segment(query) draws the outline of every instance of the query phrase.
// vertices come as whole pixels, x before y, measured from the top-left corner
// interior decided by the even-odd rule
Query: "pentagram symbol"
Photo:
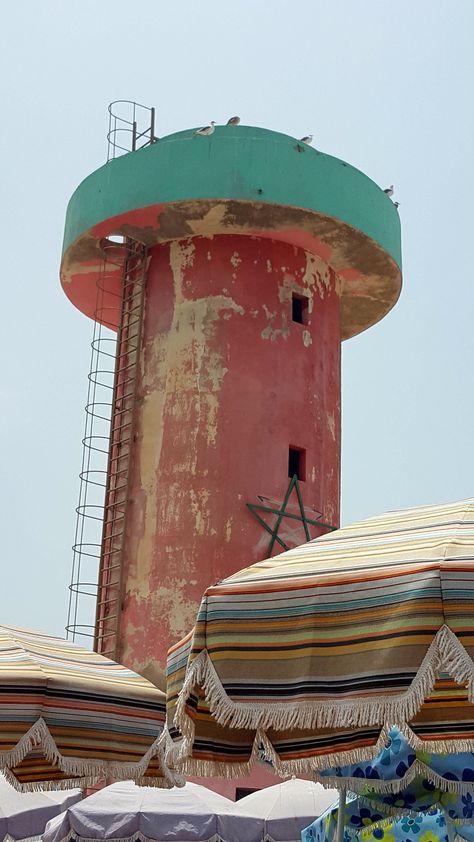
[[[303,525],[306,540],[310,541],[312,537],[309,526],[313,526],[331,532],[337,528],[320,520],[321,513],[304,506],[300,486],[296,473],[291,479],[281,507],[267,498],[257,494],[260,504],[247,503],[246,506],[270,536],[267,557],[271,556],[275,543],[281,546],[285,550],[290,550],[289,546],[279,533],[285,518]],[[273,525],[266,522],[260,513],[277,516]],[[289,501],[294,490],[297,500],[297,507]],[[295,539],[295,545],[301,542]]]

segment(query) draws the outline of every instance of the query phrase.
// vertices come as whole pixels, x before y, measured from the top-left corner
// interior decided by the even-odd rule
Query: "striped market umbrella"
[[[417,508],[382,515],[339,530],[247,568],[209,588],[204,595],[194,631],[170,651],[168,669],[168,715],[175,747],[170,753],[173,762],[189,773],[229,776],[248,773],[255,759],[269,761],[279,774],[310,772],[322,780],[321,769],[373,759],[386,745],[393,725],[416,752],[474,752],[474,503],[473,499],[451,504]]]
[[[172,786],[176,779],[163,762],[164,747],[165,695],[145,679],[123,666],[65,640],[39,633],[0,625],[0,768],[9,782],[21,791],[36,789],[61,789],[93,785],[103,778],[132,779],[139,783],[154,786]]]

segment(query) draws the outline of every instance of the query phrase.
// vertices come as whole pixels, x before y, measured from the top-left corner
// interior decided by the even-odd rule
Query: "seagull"
[[[301,142],[308,144],[311,144],[313,140],[313,135],[308,135],[301,138],[300,141]]]
[[[384,192],[386,195],[390,197],[393,196],[394,191],[394,187],[393,184],[389,186],[391,187],[385,189]]]
[[[194,134],[200,136],[208,136],[213,134],[214,133],[215,121],[211,121],[210,125],[201,128],[195,131]]]
[[[227,121],[227,125],[239,125],[240,121],[240,117],[238,116],[233,116]]]

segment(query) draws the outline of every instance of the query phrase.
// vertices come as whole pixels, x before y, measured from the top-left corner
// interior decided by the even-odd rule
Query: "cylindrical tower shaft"
[[[61,274],[65,292],[82,311],[94,317],[95,289],[104,267],[107,280],[104,307],[122,291],[122,322],[117,314],[119,338],[96,631],[96,646],[160,683],[167,648],[189,629],[205,587],[247,564],[338,525],[340,456],[340,342],[377,322],[394,305],[400,290],[400,229],[397,211],[388,197],[362,173],[287,136],[252,127],[224,125],[209,137],[196,137],[192,131],[181,132],[107,164],[80,184],[69,205]],[[136,253],[130,243],[141,244],[139,266],[126,261],[122,270],[107,259],[107,242],[113,234],[125,238],[124,254]],[[140,312],[139,326],[129,318]]]
[[[117,657],[149,675],[158,661],[164,664],[167,647],[193,626],[197,604],[206,586],[267,554],[271,537],[246,505],[268,501],[279,507],[295,472],[309,519],[338,526],[340,443],[340,298],[336,274],[320,259],[295,246],[267,239],[219,235],[178,241],[153,248],[147,272],[142,345],[136,397],[135,423],[123,563],[123,584]],[[303,523],[284,515],[276,535],[290,546],[306,541]],[[272,528],[278,518],[263,512]],[[296,495],[289,502],[288,512],[294,511]],[[311,536],[324,530],[311,526]]]

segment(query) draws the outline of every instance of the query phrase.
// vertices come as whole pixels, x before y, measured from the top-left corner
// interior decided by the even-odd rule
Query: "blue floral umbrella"
[[[474,818],[474,752],[432,753],[412,748],[396,727],[389,730],[386,746],[373,760],[332,768],[316,773],[316,777],[327,786],[344,787],[352,792],[378,800],[383,799],[385,804],[397,807],[424,811],[434,804],[456,801],[459,817]]]
[[[363,797],[354,797],[346,803],[344,811],[344,842],[449,842],[460,837],[471,842],[474,838],[474,825],[461,823],[450,818],[443,810],[432,807],[425,813],[417,813],[413,812],[397,817],[380,805],[380,809],[370,805]],[[302,832],[302,842],[336,842],[339,807],[334,805]]]
[[[463,837],[474,842],[474,756],[473,752],[443,753],[430,753],[412,748],[397,728],[391,728],[385,746],[374,760],[329,769],[316,773],[316,777],[327,786],[336,786],[342,793],[341,803],[325,816],[330,839],[332,826],[339,814],[339,830],[337,838],[342,840],[342,829],[346,834],[357,830],[364,834],[361,839],[366,842],[373,838],[390,842],[395,841],[385,837],[385,828],[397,824],[395,842],[415,842],[414,835],[402,837],[403,833],[395,818],[403,817],[404,826],[414,822],[413,828],[430,815],[431,824],[425,832],[433,833],[442,826],[441,818],[447,825],[447,833],[450,827],[463,828]],[[357,799],[351,801],[344,807],[346,789],[358,795]],[[373,837],[366,837],[365,827],[373,825],[378,834]],[[421,840],[416,836],[416,842],[436,842],[432,837]],[[394,817],[394,821],[386,825],[389,817]],[[394,829],[387,831],[389,835],[395,833]],[[454,834],[448,833],[452,840]]]

